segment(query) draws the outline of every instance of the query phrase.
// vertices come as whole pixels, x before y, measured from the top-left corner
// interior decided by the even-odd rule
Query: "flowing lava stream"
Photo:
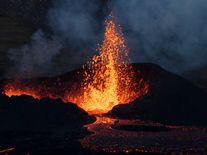
[[[54,99],[61,98],[65,102],[71,102],[76,104],[83,109],[91,114],[99,114],[107,112],[111,110],[115,105],[128,103],[148,93],[149,88],[148,83],[144,81],[142,77],[137,78],[137,73],[134,72],[132,67],[128,58],[128,50],[125,44],[121,27],[116,25],[114,17],[111,14],[108,19],[105,23],[106,25],[105,27],[104,40],[102,44],[98,49],[100,52],[100,54],[94,56],[89,60],[87,64],[83,66],[82,72],[83,74],[83,81],[78,83],[79,87],[73,86],[70,85],[70,91],[65,86],[64,82],[56,86],[55,83],[49,86],[43,83],[39,84],[34,84],[26,83],[20,80],[10,81],[4,85],[3,89],[3,93],[10,97],[13,96],[27,95],[32,96],[37,99],[48,97]]]

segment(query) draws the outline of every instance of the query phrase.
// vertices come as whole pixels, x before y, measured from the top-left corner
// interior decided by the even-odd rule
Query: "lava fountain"
[[[105,23],[105,30],[103,43],[98,47],[99,54],[92,57],[83,67],[72,79],[60,78],[55,79],[40,80],[41,82],[34,80],[35,82],[30,81],[26,80],[11,80],[7,81],[3,88],[3,93],[10,97],[13,96],[27,95],[32,96],[37,99],[39,99],[47,97],[53,99],[59,98],[63,100],[61,101],[75,103],[86,111],[92,114],[98,114],[107,112],[112,109],[116,105],[129,103],[138,98],[148,93],[149,87],[148,83],[144,80],[139,71],[133,69],[133,65],[130,65],[130,61],[128,58],[129,51],[125,43],[122,31],[121,26],[116,24],[114,17],[111,14],[108,19]]]
[[[106,24],[104,36],[104,40],[102,44],[98,49],[101,53],[97,56],[94,56],[84,67],[85,72],[84,73],[84,96],[83,101],[80,106],[84,109],[91,112],[100,113],[106,112],[112,109],[115,105],[127,103],[146,93],[148,89],[146,83],[142,85],[143,87],[139,84],[138,86],[134,79],[135,74],[129,64],[128,53],[129,53],[125,43],[121,27],[120,25],[116,25],[114,17],[111,14],[106,22]],[[140,89],[138,91],[136,87]]]

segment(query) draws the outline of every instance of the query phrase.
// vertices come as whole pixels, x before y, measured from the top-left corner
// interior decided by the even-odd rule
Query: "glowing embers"
[[[142,80],[144,79],[139,79],[139,81],[135,81],[134,77],[135,75],[132,68],[129,64],[128,55],[128,50],[124,42],[122,31],[120,26],[116,26],[115,21],[113,16],[109,16],[111,17],[106,21],[106,25],[104,37],[104,40],[101,46],[99,47],[100,55],[93,57],[84,68],[85,72],[84,73],[85,77],[84,82],[84,93],[83,102],[79,105],[84,109],[92,113],[103,113],[108,111],[112,109],[116,105],[121,104],[128,103],[132,101],[142,95],[146,94],[148,91],[148,85]]]
[[[21,81],[15,80],[12,82],[8,82],[8,83],[4,85],[3,92],[3,94],[7,95],[8,97],[17,96],[26,95],[31,96],[36,99],[41,99],[42,97],[40,95],[38,90],[34,88],[30,88],[29,86],[24,86]]]
[[[27,79],[9,80],[4,84],[2,93],[10,97],[13,96],[19,96],[24,95],[31,96],[36,99],[48,98],[53,99],[60,99],[64,102],[70,102],[75,103],[77,104],[82,102],[82,95],[83,97],[80,87],[81,89],[81,84],[78,84],[78,82],[67,82],[69,81],[73,81],[70,76],[66,77],[56,78],[41,79],[31,79],[33,80]]]
[[[112,109],[115,105],[128,103],[148,93],[149,87],[148,83],[144,80],[140,72],[134,68],[130,63],[128,56],[128,50],[125,44],[122,32],[121,27],[116,25],[113,15],[106,21],[106,26],[104,36],[104,40],[102,44],[98,49],[100,52],[100,54],[91,58],[91,60],[85,65],[84,65],[82,70],[75,74],[72,72],[69,77],[48,78],[45,80],[40,80],[42,79],[32,81],[28,80],[10,80],[4,85],[3,89],[3,93],[10,97],[10,96],[14,96],[27,95],[32,96],[37,99],[39,99],[47,97],[53,99],[59,98],[63,100],[61,101],[75,103],[89,113],[98,114],[107,112]]]

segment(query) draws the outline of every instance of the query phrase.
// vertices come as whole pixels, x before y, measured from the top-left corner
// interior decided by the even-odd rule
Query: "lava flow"
[[[85,65],[83,67],[79,74],[81,74],[81,80],[77,79],[73,80],[68,83],[64,77],[63,80],[55,80],[48,82],[50,79],[40,83],[25,82],[20,80],[16,80],[12,82],[11,80],[6,83],[3,88],[3,93],[10,97],[13,96],[27,95],[32,96],[37,99],[48,97],[54,99],[59,98],[66,102],[71,102],[76,104],[85,110],[90,113],[103,113],[107,112],[112,109],[115,105],[128,103],[148,93],[149,88],[148,84],[139,73],[139,71],[134,71],[134,70],[128,58],[128,50],[125,44],[121,27],[116,25],[115,18],[111,15],[106,22],[106,26],[104,36],[104,40],[102,44],[98,49],[100,52],[100,54],[92,57],[90,61]]]

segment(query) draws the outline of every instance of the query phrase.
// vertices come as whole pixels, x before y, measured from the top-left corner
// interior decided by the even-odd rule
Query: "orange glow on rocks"
[[[15,96],[19,96],[24,95],[31,96],[36,99],[41,99],[41,96],[38,95],[38,91],[31,89],[27,87],[23,88],[17,88],[17,86],[12,83],[13,84],[8,84],[4,87],[4,91],[3,93],[7,95],[9,97]]]
[[[39,99],[47,97],[52,99],[56,99],[60,98],[62,101],[75,103],[86,111],[92,114],[97,114],[104,113],[109,111],[116,105],[129,103],[142,96],[148,93],[149,87],[148,83],[144,81],[143,77],[139,73],[139,71],[134,71],[133,67],[130,63],[128,56],[128,50],[125,43],[121,27],[116,24],[114,17],[110,15],[108,20],[105,22],[106,26],[105,28],[104,39],[102,45],[98,48],[99,54],[94,56],[89,60],[87,64],[83,66],[82,70],[77,73],[78,76],[74,77],[72,81],[68,81],[64,78],[61,82],[57,79],[57,80],[51,82],[45,81],[38,83],[26,82],[23,80],[10,80],[4,85],[3,89],[3,93],[10,97],[13,96],[27,95],[32,96],[37,99]]]

